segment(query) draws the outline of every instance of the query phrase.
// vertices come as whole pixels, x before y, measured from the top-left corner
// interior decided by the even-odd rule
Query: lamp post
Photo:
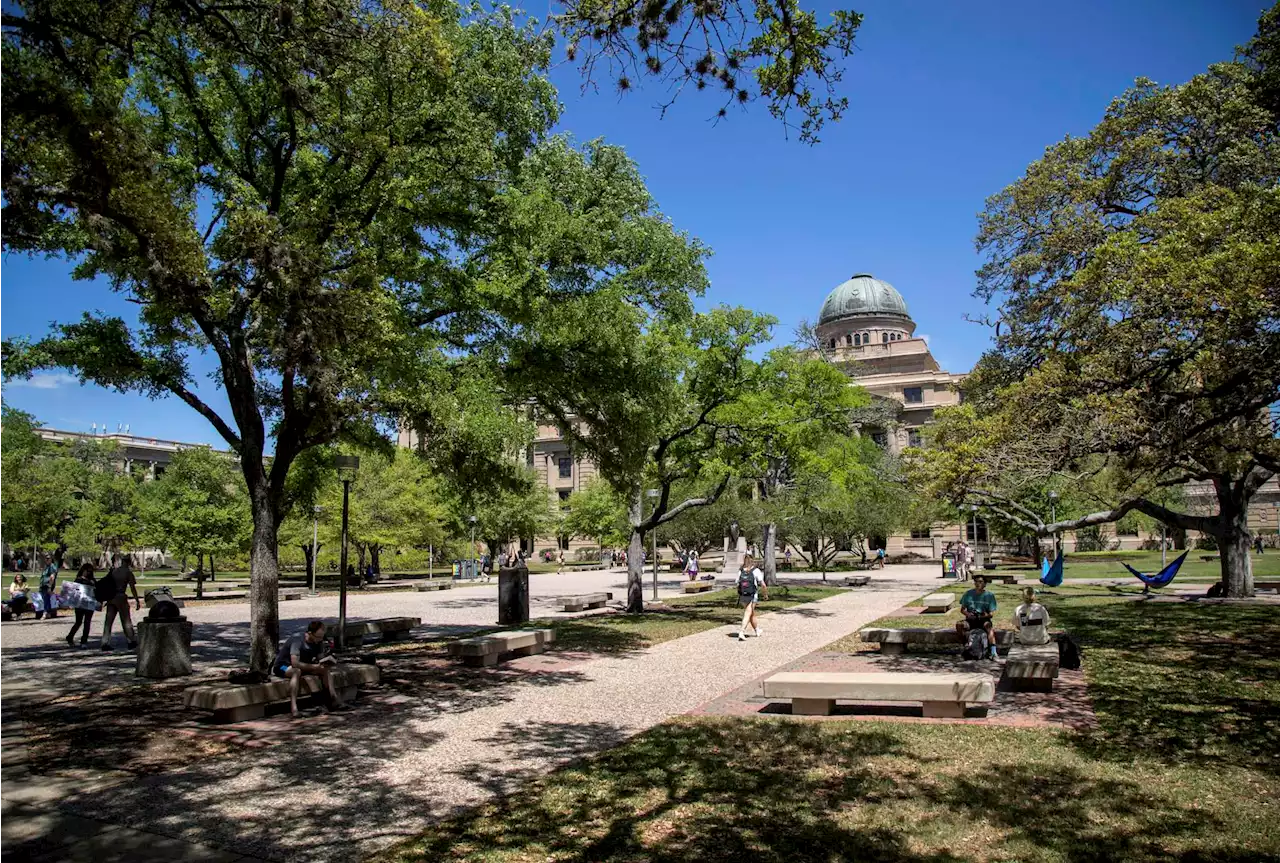
[[[349,496],[349,488],[357,473],[360,461],[359,456],[349,455],[335,455],[334,465],[343,484],[343,503],[341,529],[340,574],[339,623],[337,643],[340,650],[345,650],[345,634],[347,587]]]
[[[318,517],[324,508],[316,504],[313,508],[313,537],[311,561],[311,572],[310,595],[315,596],[318,592],[316,586],[316,577],[318,566]]]
[[[971,504],[969,508],[971,512],[972,522],[973,544],[976,549],[978,541],[977,518],[976,514],[979,506]],[[966,579],[972,575],[968,570],[967,559],[966,561],[965,575]],[[974,556],[976,561],[976,550]]]
[[[1056,491],[1050,491],[1048,496],[1050,505],[1050,518],[1051,524],[1056,523],[1056,502],[1059,496]],[[1053,555],[1056,560],[1058,552],[1058,537],[1056,529],[1053,534]]]
[[[468,564],[468,569],[471,577],[475,579],[475,553],[476,549],[475,544],[475,536],[477,520],[477,516],[473,515],[468,518],[471,528],[471,544],[470,548],[471,554]]]
[[[652,531],[651,541],[653,574],[653,598],[656,602],[658,598],[658,565],[656,543],[657,526],[655,525]],[[651,489],[647,491],[647,496],[652,499],[656,499],[660,494],[660,490],[656,489]],[[655,503],[655,512],[656,510],[656,501]]]

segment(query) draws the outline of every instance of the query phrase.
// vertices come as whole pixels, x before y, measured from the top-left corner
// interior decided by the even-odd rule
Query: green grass
[[[382,863],[432,861],[701,861],[957,863],[961,861],[1249,863],[1280,860],[1280,609],[1270,605],[1163,604],[1135,601],[1102,587],[1075,586],[1045,594],[1051,612],[1084,646],[1085,670],[1099,728],[1084,732],[862,721],[798,722],[774,719],[684,719],[668,722],[608,752],[538,779],[512,795],[449,820],[375,858]],[[1003,610],[1016,590],[997,587]]]
[[[550,627],[556,630],[556,647],[562,649],[615,653],[642,649],[667,641],[728,624],[740,622],[743,613],[737,602],[736,591],[720,590],[668,600],[669,610],[650,610],[641,615],[618,614],[562,619],[553,618],[529,621],[528,627]],[[761,602],[759,612],[764,613],[826,598],[841,593],[841,589],[814,587],[772,588],[770,600]]]
[[[1153,574],[1161,569],[1161,556],[1159,551],[1116,551],[1066,554],[1064,574],[1066,579],[1085,579],[1125,578],[1140,583],[1120,563],[1125,562],[1144,573]],[[1219,560],[1203,561],[1201,555],[1218,555],[1215,551],[1202,551],[1193,549],[1189,553],[1173,583],[1199,582],[1212,583],[1222,578]],[[1280,578],[1280,552],[1273,550],[1263,555],[1251,555],[1255,578]],[[1182,551],[1167,552],[1167,562],[1172,562]],[[1033,571],[1030,567],[1019,567],[1018,570]],[[1008,570],[1012,567],[1001,567],[999,571]]]

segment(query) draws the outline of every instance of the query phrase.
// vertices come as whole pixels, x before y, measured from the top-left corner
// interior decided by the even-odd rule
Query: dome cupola
[[[886,317],[899,317],[910,321],[906,303],[900,293],[890,284],[865,273],[859,273],[839,285],[828,295],[821,308],[818,325],[827,324],[850,318],[867,316]]]

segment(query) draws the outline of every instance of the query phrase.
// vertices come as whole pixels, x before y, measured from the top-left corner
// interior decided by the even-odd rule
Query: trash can
[[[530,616],[529,595],[529,571],[522,563],[515,567],[500,567],[499,572],[499,625],[517,625],[528,621]]]
[[[956,561],[956,557],[954,552],[942,552],[941,558],[942,564],[942,578],[957,578]]]

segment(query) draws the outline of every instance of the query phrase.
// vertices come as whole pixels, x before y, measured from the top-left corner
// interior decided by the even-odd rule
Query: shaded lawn
[[[807,722],[782,719],[682,719],[664,724],[611,751],[542,778],[521,792],[448,821],[377,857],[380,863],[438,860],[501,861],[892,861],[896,863],[1146,861],[1243,863],[1280,860],[1280,610],[1274,606],[1159,604],[1123,599],[1104,587],[1060,587],[1043,598],[1055,619],[1084,645],[1085,669],[1100,726],[1090,732],[877,722]],[[946,626],[954,614],[898,619],[905,625]],[[1010,614],[1016,588],[995,588],[1002,610]],[[862,646],[844,638],[826,649]]]
[[[612,653],[643,649],[660,643],[740,621],[744,610],[738,605],[736,590],[718,590],[667,600],[662,607],[651,609],[642,614],[613,614],[566,619],[547,618],[530,621],[527,627],[553,628],[556,633],[556,649]],[[843,593],[840,588],[802,587],[770,588],[771,600],[760,602],[758,614],[815,601]]]
[[[1160,551],[1117,551],[1113,552],[1091,552],[1066,555],[1064,574],[1066,579],[1081,578],[1093,579],[1110,578],[1127,578],[1140,587],[1141,583],[1123,568],[1122,561],[1144,573],[1153,574],[1162,569]],[[1203,561],[1201,555],[1217,555],[1216,551],[1192,549],[1189,553],[1173,583],[1188,582],[1212,583],[1222,578],[1219,560]],[[1280,579],[1280,552],[1271,549],[1266,555],[1251,555],[1255,579]],[[1011,571],[1023,577],[1039,572],[1027,567],[1002,567],[996,571]],[[1167,562],[1171,562],[1183,552],[1170,550],[1167,554]]]
[[[1075,861],[1185,861],[1235,863],[1280,859],[1277,788],[1254,772],[1232,767],[1189,767],[1172,772],[1155,763],[1099,761],[1045,731],[915,724],[683,719],[664,724],[615,749],[535,781],[520,792],[441,823],[423,835],[374,857],[378,863],[432,861],[736,861],[894,861],[898,863],[995,860],[1040,863]]]

